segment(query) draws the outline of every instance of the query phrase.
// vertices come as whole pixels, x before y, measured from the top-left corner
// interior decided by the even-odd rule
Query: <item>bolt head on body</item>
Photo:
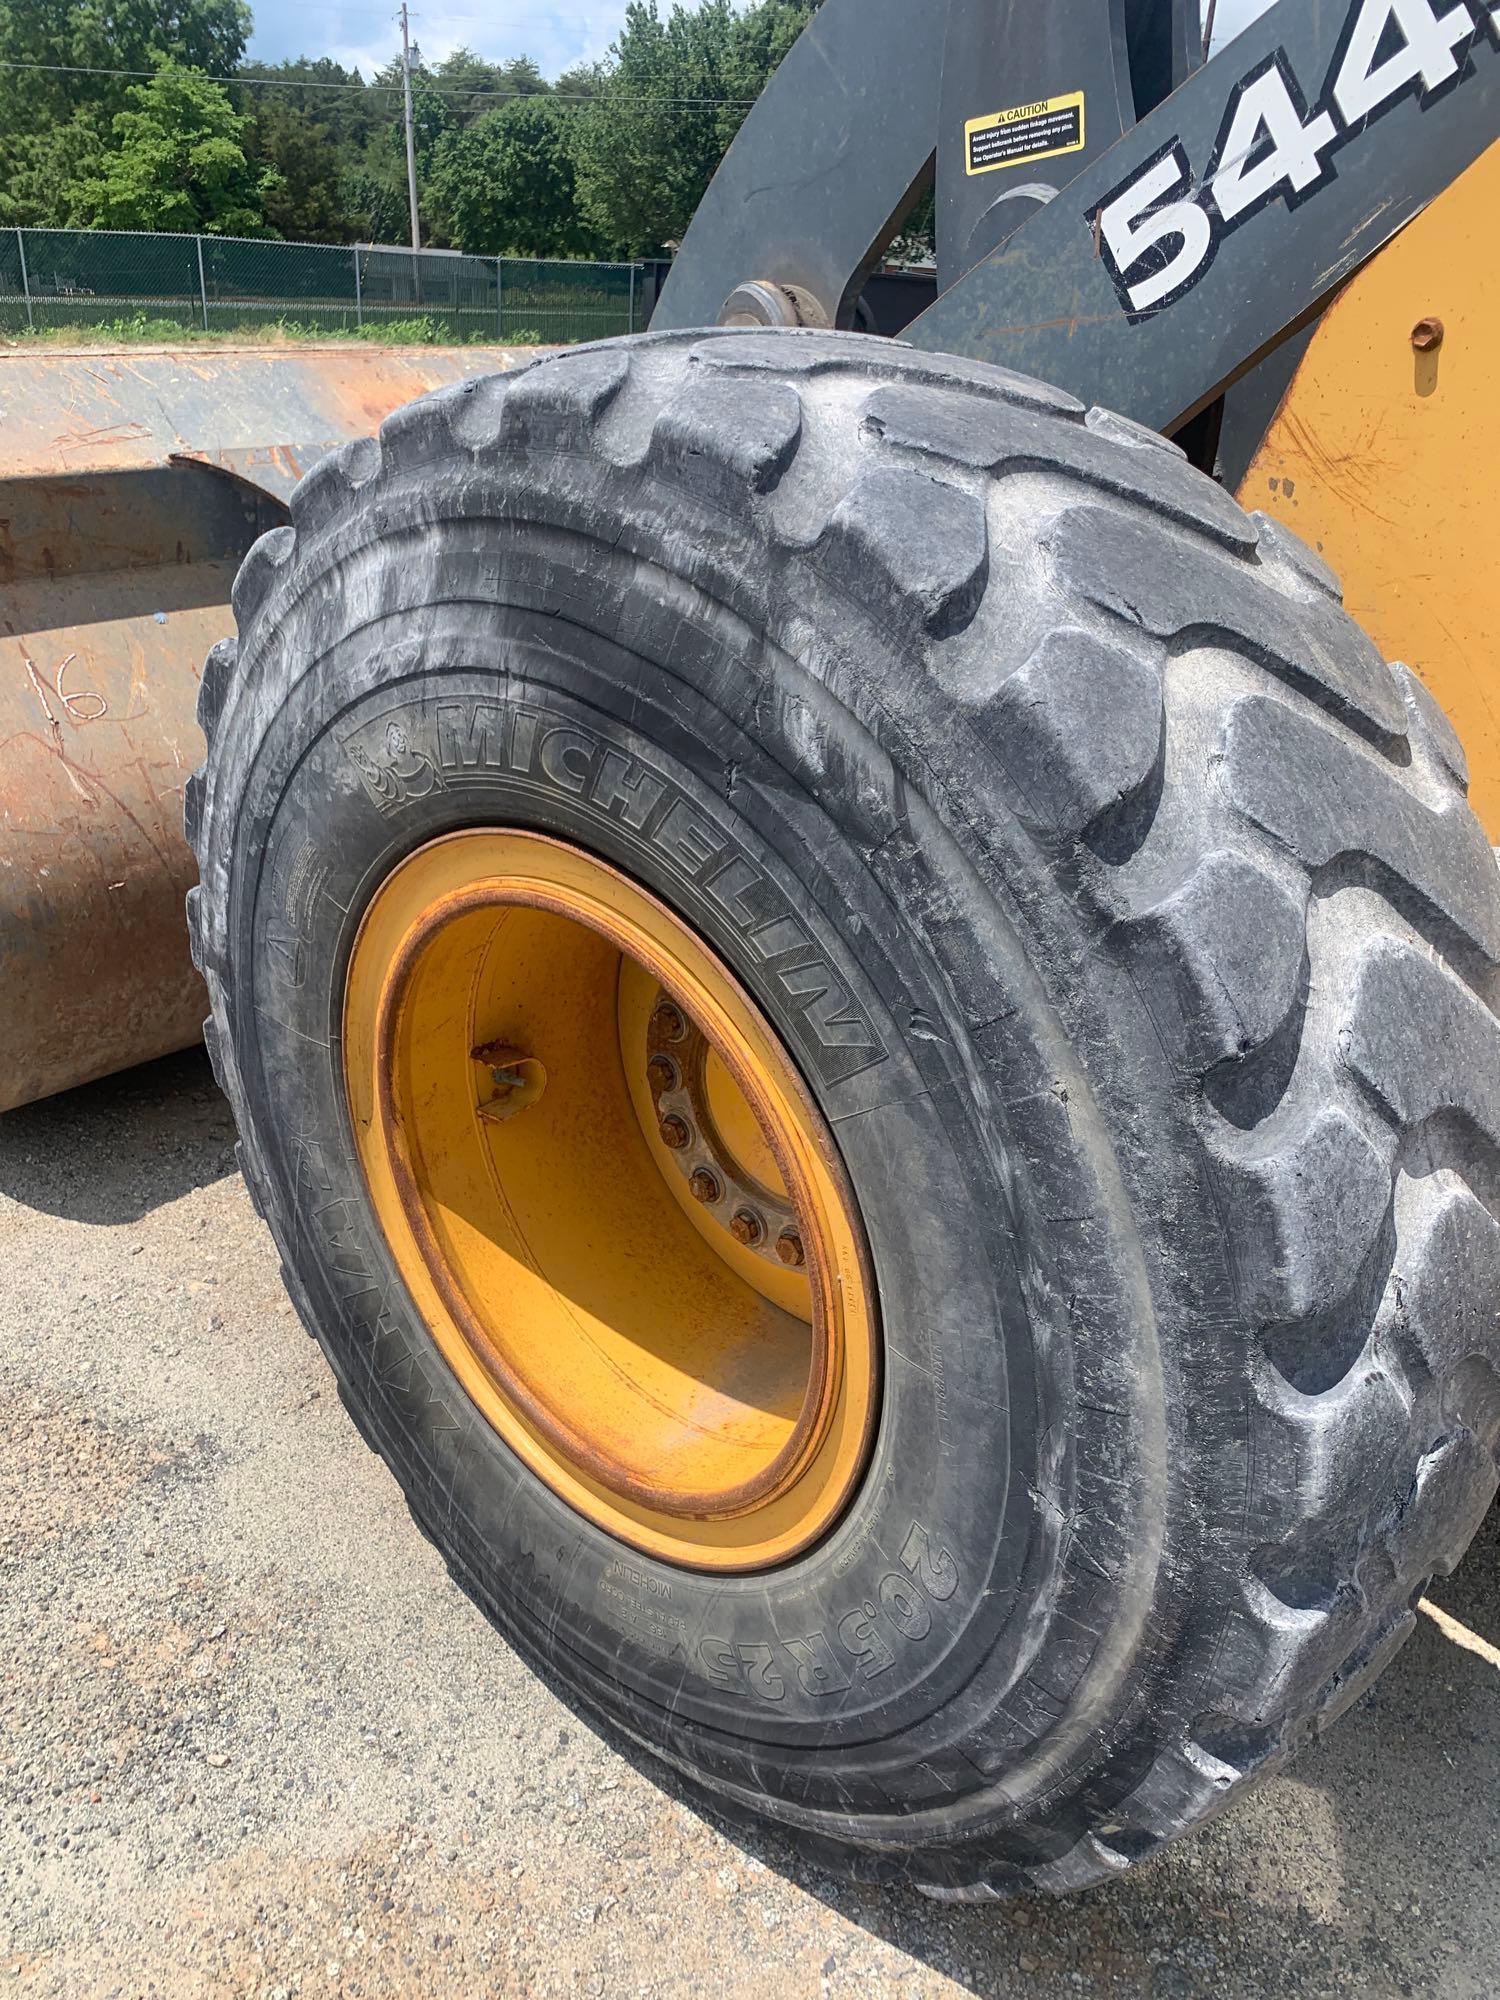
[[[800,1235],[796,1231],[786,1230],[779,1236],[776,1245],[776,1253],[779,1260],[786,1266],[793,1269],[801,1269],[805,1264],[805,1249]]]

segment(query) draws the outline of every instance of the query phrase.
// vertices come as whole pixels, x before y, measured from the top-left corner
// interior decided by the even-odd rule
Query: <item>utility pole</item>
[[[409,28],[407,0],[402,0],[400,19],[402,35],[402,59],[405,141],[409,200],[411,244],[413,251],[419,251],[421,247],[414,145]]]

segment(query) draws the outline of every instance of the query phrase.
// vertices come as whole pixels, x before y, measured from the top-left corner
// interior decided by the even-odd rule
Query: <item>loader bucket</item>
[[[182,833],[182,789],[204,750],[194,715],[199,673],[209,646],[232,631],[229,589],[241,559],[258,535],[283,521],[293,485],[330,448],[373,431],[401,403],[458,379],[519,365],[524,349],[383,350],[351,345],[314,349],[96,349],[0,353],[0,1022],[0,1112],[189,1045],[199,1038],[208,1000],[189,959],[183,901],[196,873]]]

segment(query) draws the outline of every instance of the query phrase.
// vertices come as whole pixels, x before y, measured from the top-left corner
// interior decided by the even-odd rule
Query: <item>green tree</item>
[[[721,153],[720,110],[729,93],[724,78],[735,22],[730,0],[707,0],[694,12],[677,5],[663,21],[654,0],[628,0],[624,30],[610,52],[610,64],[597,97],[573,111],[577,190],[586,215],[616,252],[630,257],[659,253],[666,241],[680,237]]]
[[[555,95],[564,102],[596,97],[605,86],[606,70],[603,64],[595,62],[578,64],[560,74],[552,86]]]
[[[445,96],[448,129],[465,127],[502,103],[517,96],[543,96],[551,90],[534,59],[522,55],[497,65],[490,63],[461,46],[430,70],[431,82]]]
[[[150,71],[159,60],[221,76],[233,72],[242,56],[252,20],[246,0],[0,0],[0,60],[20,67],[0,68],[0,219],[9,224],[60,225],[68,221],[70,190],[112,149],[112,118],[130,103],[131,77],[79,71]]]
[[[386,64],[368,81],[324,58],[240,68],[251,16],[244,0],[0,0],[0,59],[44,67],[0,71],[0,223],[67,225],[83,222],[280,234],[296,241],[401,243],[409,229],[399,61]],[[531,255],[645,255],[680,238],[748,107],[817,6],[817,0],[717,0],[659,8],[657,0],[629,0],[621,37],[605,61],[575,65],[550,85],[530,56],[493,63],[462,46],[433,65],[414,50],[415,147],[424,244]],[[64,74],[69,68],[157,71],[162,74],[142,88],[131,77]],[[214,78],[237,74],[226,105]]]
[[[131,88],[132,108],[116,113],[112,121],[114,145],[94,173],[74,184],[69,201],[72,218],[90,227],[218,233],[245,236],[269,233],[264,210],[265,195],[275,184],[275,169],[251,166],[242,144],[251,121],[235,111],[225,88],[197,72],[160,58],[151,82]]]
[[[288,240],[344,243],[360,233],[361,222],[350,199],[346,176],[384,120],[384,107],[364,86],[357,70],[347,70],[329,59],[298,58],[275,65],[254,65],[239,72],[257,83],[233,93],[238,107],[252,122],[244,144],[249,157],[275,169],[278,182],[267,190],[264,208],[269,225]]]
[[[576,195],[571,145],[572,112],[551,97],[533,94],[512,99],[484,115],[475,125],[446,134],[435,149],[430,184],[434,205],[443,211],[455,245],[469,253],[551,257],[594,254],[598,246],[580,214]]]
[[[494,65],[462,46],[434,66],[424,63],[419,47],[413,52],[413,127],[423,244],[444,248],[458,241],[447,199],[453,172],[436,173],[440,151],[456,135],[471,131],[480,120],[516,101],[547,98],[551,90],[533,59],[523,56]],[[371,240],[393,242],[406,238],[409,222],[399,60],[377,70],[372,87],[383,107],[383,120],[345,179],[346,198]]]
[[[820,0],[762,0],[737,18],[727,78],[734,97],[756,99],[815,11]],[[735,122],[736,130],[743,117],[743,112]]]
[[[577,107],[574,152],[578,195],[588,222],[619,255],[658,255],[668,243],[681,239],[716,168],[756,96],[817,5],[815,0],[765,0],[739,15],[729,0],[706,0],[694,10],[675,3],[664,21],[654,0],[628,0],[624,30],[612,50],[596,96]]]
[[[12,132],[0,145],[0,220],[9,225],[62,227],[71,224],[70,194],[78,182],[98,172],[107,149],[107,137],[96,118],[87,110],[78,110],[58,124],[37,132]]]
[[[276,177],[262,192],[266,222],[277,234],[291,241],[338,243],[348,240],[349,220],[342,193],[338,151],[326,127],[311,119],[271,115],[255,120],[252,152]]]
[[[340,197],[354,240],[374,244],[397,244],[405,239],[408,226],[408,200],[404,174],[399,180],[383,148],[373,141],[364,154],[347,165],[340,179]]]

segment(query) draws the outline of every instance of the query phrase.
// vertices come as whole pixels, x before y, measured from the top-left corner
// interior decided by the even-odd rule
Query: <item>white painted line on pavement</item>
[[[1418,1609],[1429,1617],[1452,1643],[1475,1654],[1496,1669],[1500,1671],[1500,1648],[1491,1643],[1445,1611],[1427,1600],[1419,1600]]]

